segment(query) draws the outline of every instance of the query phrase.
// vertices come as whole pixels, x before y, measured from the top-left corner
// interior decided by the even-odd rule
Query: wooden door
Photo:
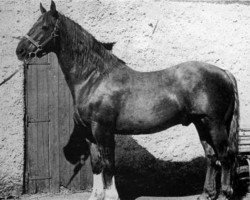
[[[25,100],[26,104],[25,137],[25,193],[52,192],[58,192],[63,188],[71,189],[77,191],[91,188],[92,182],[92,174],[89,159],[86,163],[68,186],[67,185],[74,173],[74,166],[67,162],[63,153],[63,148],[68,141],[73,129],[73,113],[72,98],[60,67],[54,54],[50,54],[40,59],[34,59],[29,66],[25,69]]]

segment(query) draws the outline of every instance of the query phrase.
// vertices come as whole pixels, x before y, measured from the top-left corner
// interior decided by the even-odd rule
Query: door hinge
[[[50,119],[46,118],[48,119],[37,119],[39,120],[32,119],[27,116],[27,124],[34,123],[48,122],[50,122]]]
[[[45,119],[43,120],[31,120],[27,122],[29,123],[33,123],[46,122],[50,122],[50,120],[49,119]]]

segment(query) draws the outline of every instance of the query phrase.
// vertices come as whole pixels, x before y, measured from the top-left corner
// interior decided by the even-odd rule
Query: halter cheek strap
[[[41,49],[41,45],[39,45],[39,43],[34,40],[28,35],[26,34],[24,37],[28,39],[31,43],[39,49]]]
[[[58,36],[60,35],[57,34],[59,27],[59,20],[57,19],[54,29],[49,37],[41,44],[40,44],[37,42],[32,38],[28,35],[26,34],[24,37],[30,41],[37,49],[33,52],[29,53],[29,56],[30,58],[37,57],[37,53],[38,53],[43,50],[43,49],[49,41],[57,37]]]

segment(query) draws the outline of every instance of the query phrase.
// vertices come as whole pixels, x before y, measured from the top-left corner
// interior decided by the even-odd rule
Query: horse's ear
[[[55,2],[52,0],[51,1],[51,3],[50,10],[54,16],[57,16],[58,13],[57,12]]]
[[[103,46],[108,50],[112,51],[113,47],[114,46],[116,42],[111,42],[113,43],[102,43]]]
[[[41,2],[40,5],[40,10],[42,14],[46,12],[46,10],[43,6]]]

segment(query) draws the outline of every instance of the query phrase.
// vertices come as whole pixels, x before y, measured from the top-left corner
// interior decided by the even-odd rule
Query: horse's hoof
[[[212,199],[207,193],[203,193],[196,199],[199,200],[212,200]]]
[[[104,191],[99,191],[95,190],[97,191],[92,191],[91,195],[88,200],[104,200],[104,195],[105,197]]]
[[[219,195],[217,200],[228,200],[230,199],[223,194],[221,194]]]
[[[104,200],[120,200],[120,198],[118,197],[107,197],[106,199],[106,196]]]
[[[104,200],[120,200],[119,196],[117,192],[118,191],[114,191],[106,190],[105,196]]]
[[[118,197],[108,197],[103,200],[120,200],[120,198]]]
[[[92,196],[87,200],[104,200],[104,197],[100,196]]]

